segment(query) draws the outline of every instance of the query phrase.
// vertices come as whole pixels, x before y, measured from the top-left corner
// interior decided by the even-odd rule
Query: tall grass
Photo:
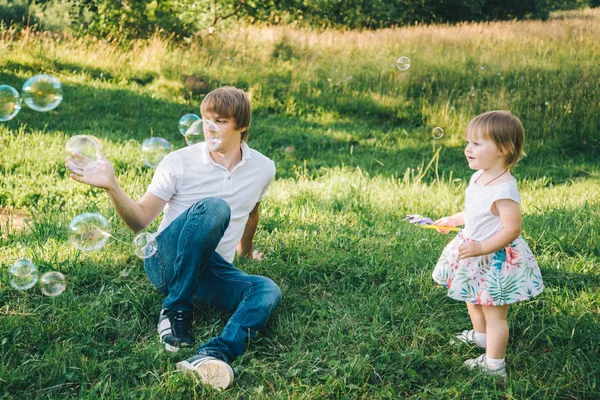
[[[599,286],[600,186],[598,169],[600,97],[598,90],[600,50],[596,43],[600,30],[598,9],[584,12],[562,13],[549,21],[427,26],[366,32],[307,31],[286,27],[268,28],[242,27],[179,45],[159,39],[124,43],[0,31],[0,83],[19,88],[32,74],[49,73],[61,79],[66,98],[56,110],[43,114],[24,108],[13,120],[0,125],[0,206],[4,214],[25,215],[26,228],[7,222],[0,224],[0,398],[289,398],[599,398]],[[141,164],[140,141],[151,136],[165,136],[177,149],[185,144],[176,127],[180,116],[197,110],[203,94],[220,85],[240,86],[250,93],[255,111],[249,144],[275,160],[279,174],[264,205],[255,245],[267,254],[262,264],[240,259],[236,264],[247,272],[269,276],[283,288],[283,300],[271,323],[233,365],[237,379],[232,389],[219,394],[176,372],[173,364],[191,353],[166,354],[158,343],[154,326],[161,302],[126,243],[112,239],[101,252],[81,253],[68,243],[66,229],[72,217],[84,211],[97,211],[109,217],[113,236],[127,243],[133,236],[115,214],[104,192],[69,181],[63,162],[65,141],[74,133],[98,136],[126,192],[136,199],[144,193],[153,173]],[[510,308],[509,379],[504,381],[477,375],[459,368],[464,360],[479,354],[473,349],[449,346],[452,334],[469,326],[465,307],[447,298],[431,279],[431,270],[449,237],[401,222],[407,212],[439,217],[460,210],[469,173],[462,152],[464,127],[475,114],[492,109],[509,109],[523,120],[528,155],[515,170],[523,199],[523,234],[539,260],[547,289],[538,299]],[[8,268],[21,254],[32,259],[41,271],[60,270],[69,280],[67,291],[57,298],[46,298],[35,288],[23,293],[8,286]],[[228,315],[199,306],[195,320],[195,334],[200,342],[220,332]],[[392,65],[401,54],[411,58],[411,69],[402,72]],[[430,132],[436,125],[445,129],[444,137],[434,142]]]

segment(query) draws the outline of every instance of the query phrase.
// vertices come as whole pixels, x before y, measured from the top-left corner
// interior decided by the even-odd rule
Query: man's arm
[[[162,210],[167,202],[148,192],[137,202],[131,199],[122,189],[118,183],[115,176],[114,170],[111,164],[103,155],[99,154],[99,160],[97,165],[89,170],[83,170],[76,167],[71,158],[67,158],[67,166],[73,173],[69,176],[75,180],[96,187],[104,189],[109,196],[117,213],[123,220],[129,228],[135,232],[139,231],[147,227],[156,217]]]
[[[238,245],[237,251],[238,257],[246,257],[254,259],[262,259],[262,253],[257,252],[253,252],[253,241],[257,228],[259,221],[259,208],[260,202],[257,202],[254,208],[250,213],[241,239]]]
[[[158,215],[163,209],[167,202],[147,191],[137,203],[126,195],[120,186],[117,185],[115,188],[107,189],[106,191],[110,198],[117,213],[125,223],[132,231],[137,232],[146,228]]]

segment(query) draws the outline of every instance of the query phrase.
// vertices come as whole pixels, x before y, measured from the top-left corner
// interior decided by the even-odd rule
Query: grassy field
[[[289,28],[240,28],[232,32],[205,36],[177,45],[159,39],[127,43],[0,32],[0,83],[20,88],[26,79],[40,73],[51,73],[63,83],[64,100],[56,110],[41,114],[24,107],[13,120],[0,125],[0,399],[221,398],[225,399],[412,398],[543,398],[576,399],[600,397],[600,169],[598,161],[600,154],[600,46],[600,9],[558,14],[547,22],[516,22],[404,28],[371,32],[306,31]],[[176,362],[194,353],[169,354],[159,345],[155,325],[162,299],[146,278],[142,264],[126,244],[113,239],[99,252],[81,253],[67,241],[67,225],[76,214],[96,210],[110,219],[113,236],[128,243],[134,236],[116,216],[105,193],[70,181],[63,162],[65,140],[78,133],[98,136],[126,192],[136,199],[143,194],[154,172],[141,163],[140,143],[149,136],[163,136],[177,149],[186,145],[176,126],[181,115],[197,111],[204,92],[221,85],[235,85],[250,92],[255,112],[248,144],[275,160],[279,172],[263,208],[255,244],[267,257],[262,263],[240,260],[236,264],[247,272],[269,276],[282,287],[283,301],[267,328],[249,345],[247,353],[233,364],[237,380],[227,392],[216,393],[174,370]],[[450,237],[416,228],[401,220],[410,212],[439,217],[461,210],[470,173],[462,154],[464,126],[476,114],[493,109],[509,109],[523,120],[528,155],[515,170],[523,197],[524,235],[537,257],[548,289],[536,299],[510,308],[511,335],[507,357],[509,378],[505,381],[472,373],[460,367],[465,359],[478,355],[477,350],[448,345],[453,333],[469,327],[465,306],[448,298],[430,277],[433,266]],[[69,278],[66,293],[55,298],[44,297],[37,287],[23,293],[9,286],[8,268],[21,254],[32,259],[41,273],[57,269]],[[200,342],[220,332],[227,315],[200,306],[195,317],[195,334]],[[411,58],[411,69],[401,72],[392,64],[403,54]],[[438,125],[446,131],[442,139],[434,141],[430,131]]]

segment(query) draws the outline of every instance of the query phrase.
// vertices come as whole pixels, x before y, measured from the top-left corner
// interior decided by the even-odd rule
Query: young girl
[[[523,154],[524,131],[520,120],[507,111],[490,111],[475,117],[468,125],[466,131],[467,144],[465,154],[470,168],[478,171],[472,175],[466,194],[464,211],[435,221],[442,233],[448,233],[449,229],[443,227],[465,226],[445,248],[433,272],[433,277],[436,282],[447,287],[449,297],[466,302],[474,330],[466,330],[456,336],[459,340],[485,348],[487,352],[476,358],[465,361],[466,366],[479,369],[489,374],[506,377],[505,356],[509,333],[507,322],[508,304],[529,299],[541,293],[544,287],[540,271],[528,245],[520,235],[521,225],[520,197],[515,178],[509,172]]]

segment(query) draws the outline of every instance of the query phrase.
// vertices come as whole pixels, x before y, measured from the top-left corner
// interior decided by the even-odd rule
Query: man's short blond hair
[[[499,110],[483,113],[472,119],[467,126],[466,131],[466,138],[472,138],[481,137],[485,139],[493,141],[499,149],[502,155],[506,157],[506,163],[508,168],[515,166],[520,159],[526,155],[523,149],[524,145],[524,130],[521,121],[509,111]]]
[[[247,141],[248,133],[252,117],[251,105],[249,99],[243,90],[230,86],[224,86],[211,91],[203,100],[200,107],[201,113],[210,112],[217,114],[224,118],[234,118],[236,125],[236,129],[246,128],[241,135],[241,141]]]

